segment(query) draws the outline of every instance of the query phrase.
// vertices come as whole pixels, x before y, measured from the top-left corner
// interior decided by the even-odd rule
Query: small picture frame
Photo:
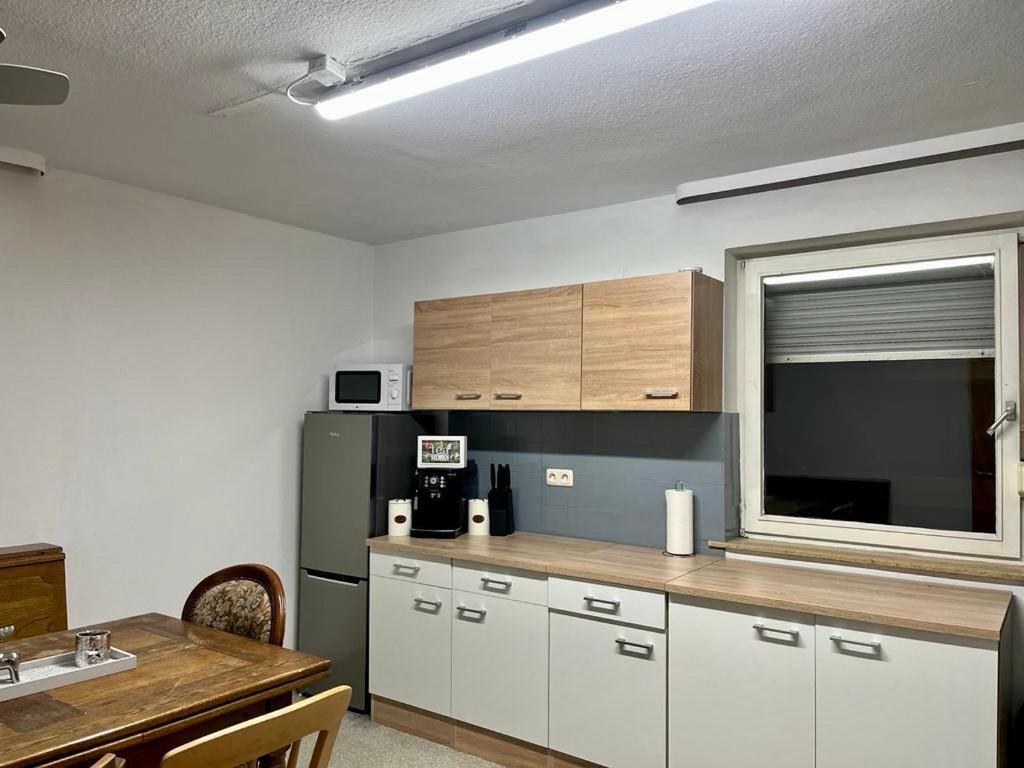
[[[467,465],[467,436],[418,436],[417,467],[421,469],[464,469]]]

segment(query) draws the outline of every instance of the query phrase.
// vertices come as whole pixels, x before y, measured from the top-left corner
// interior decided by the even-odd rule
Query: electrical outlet
[[[574,483],[574,474],[572,469],[556,469],[550,468],[545,470],[546,482],[548,486],[572,487]]]

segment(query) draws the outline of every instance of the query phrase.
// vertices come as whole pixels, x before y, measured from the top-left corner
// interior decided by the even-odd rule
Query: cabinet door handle
[[[454,399],[463,401],[470,400],[478,400],[482,398],[482,394],[477,392],[472,392],[468,393],[457,393]]]
[[[605,599],[592,596],[586,596],[583,598],[587,605],[588,609],[605,612],[618,612],[620,605],[620,601],[612,599]]]
[[[882,649],[882,643],[878,640],[865,641],[846,639],[839,633],[830,635],[829,639],[837,645],[851,645],[865,647],[880,653]]]
[[[800,635],[800,630],[796,628],[778,628],[770,627],[763,623],[759,622],[752,625],[754,630],[755,630],[760,634],[767,633],[776,633],[790,636],[793,640],[797,640]]]
[[[647,390],[645,393],[645,397],[652,400],[669,399],[676,399],[680,396],[678,390]]]
[[[414,599],[414,603],[417,608],[420,608],[425,606],[430,608],[435,611],[439,611],[442,606],[442,602],[440,601],[429,600],[418,597]]]
[[[621,651],[628,652],[630,648],[638,649],[648,657],[653,656],[654,648],[654,643],[641,643],[629,641],[620,637],[615,642]]]
[[[506,393],[495,393],[494,397],[498,400],[520,400],[524,397],[523,393],[515,393],[510,392]]]
[[[481,620],[485,617],[487,613],[486,609],[476,609],[460,605],[457,607],[457,611],[460,617],[463,617],[467,614],[471,614]]]
[[[393,570],[397,575],[404,572],[413,576],[417,575],[421,569],[421,567],[402,563],[395,563],[393,566]]]
[[[512,587],[512,582],[509,580],[503,580],[485,576],[480,579],[485,589],[493,586],[498,587],[504,590],[510,590]]]

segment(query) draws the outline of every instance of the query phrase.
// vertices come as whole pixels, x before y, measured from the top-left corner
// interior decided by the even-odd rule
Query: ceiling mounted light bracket
[[[536,0],[508,12],[476,22],[453,32],[367,62],[352,66],[345,73],[345,79],[319,95],[315,105],[321,117],[334,120],[358,114],[437,90],[657,21],[712,2],[708,0]]]
[[[338,60],[325,54],[309,61],[306,74],[289,85],[286,90],[286,94],[293,102],[303,106],[314,106],[323,100],[339,86],[345,83],[348,79],[344,68]]]

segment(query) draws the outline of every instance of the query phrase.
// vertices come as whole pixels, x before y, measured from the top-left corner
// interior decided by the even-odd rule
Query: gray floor
[[[419,738],[374,723],[366,716],[349,713],[345,718],[330,764],[331,768],[495,768],[494,764]],[[305,739],[299,765],[307,765],[315,738]]]

